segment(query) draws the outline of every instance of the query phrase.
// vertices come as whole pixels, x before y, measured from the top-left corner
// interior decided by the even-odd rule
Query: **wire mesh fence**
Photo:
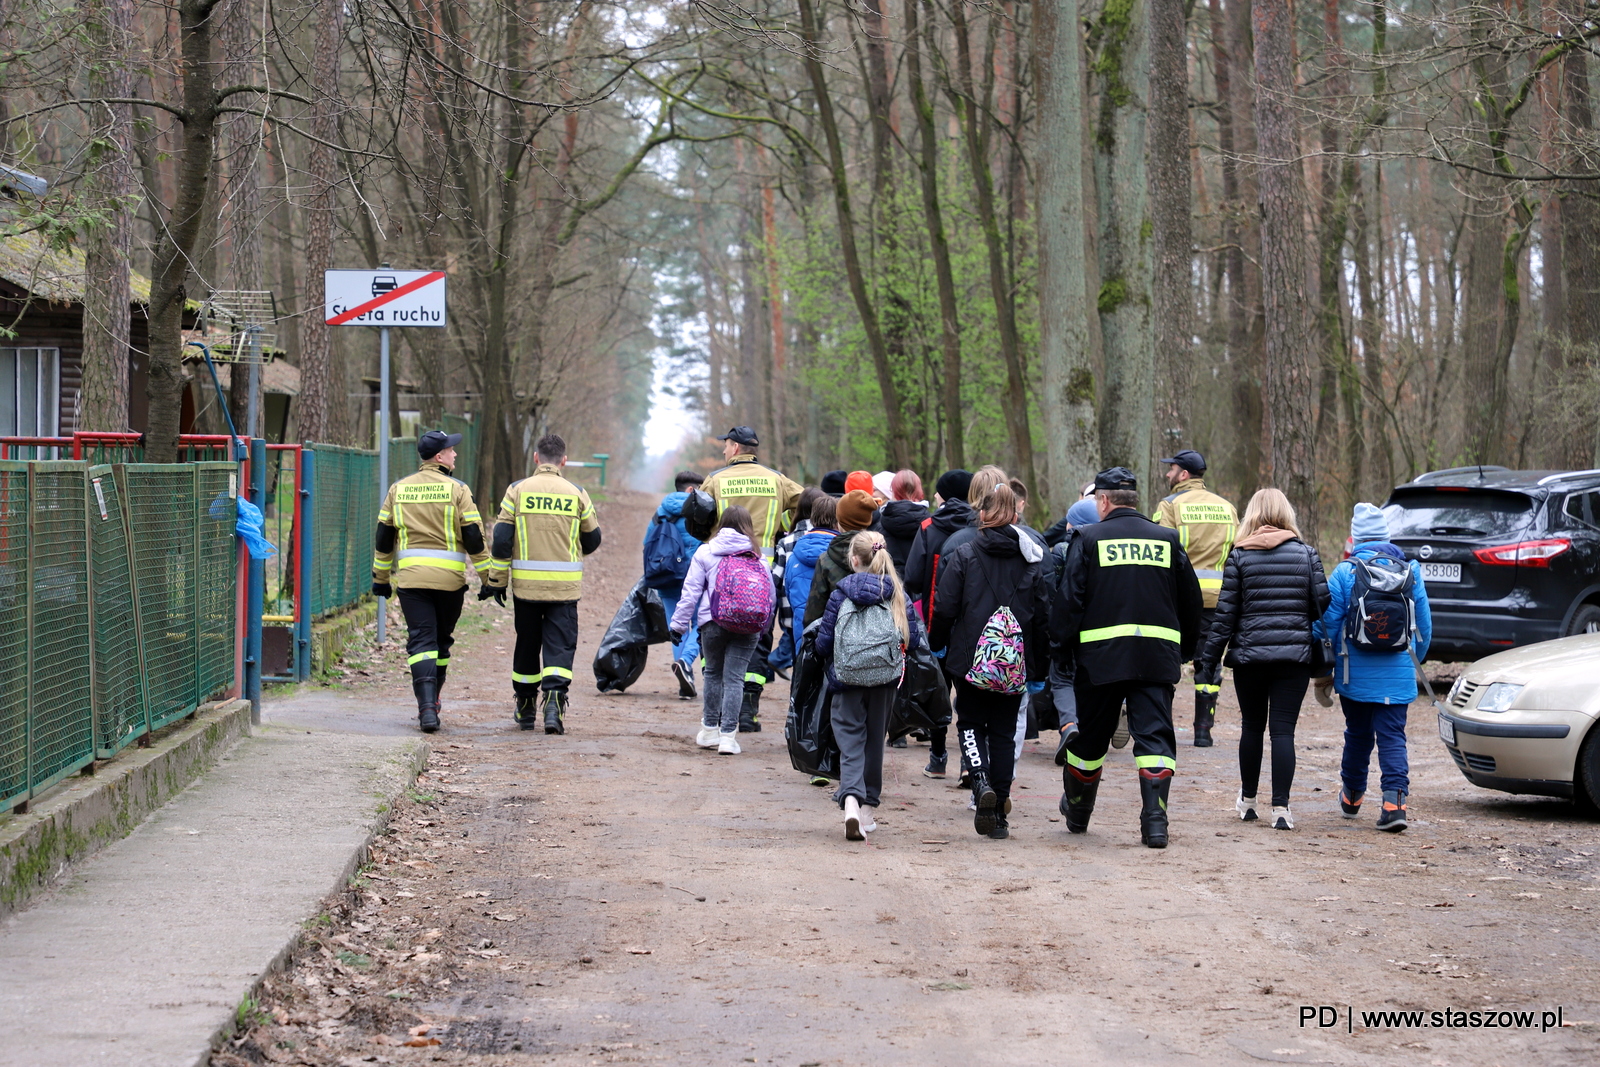
[[[315,547],[312,560],[309,605],[313,618],[349,606],[370,592],[372,540],[380,504],[378,482],[378,458],[375,451],[319,444],[311,446],[317,457],[311,521]]]
[[[193,710],[203,701],[229,687],[234,679],[237,589],[234,525],[239,471],[234,463],[91,465],[81,461],[35,462],[0,461],[0,810],[14,806],[66,775]]]

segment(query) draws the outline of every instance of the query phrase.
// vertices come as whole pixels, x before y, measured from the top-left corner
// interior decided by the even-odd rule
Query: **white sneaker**
[[[1242,821],[1256,821],[1259,817],[1256,810],[1256,798],[1245,798],[1241,792],[1236,801],[1236,809]]]
[[[877,829],[873,808],[869,806],[860,808],[861,822],[861,829],[862,833],[871,833]]]
[[[845,825],[845,835],[847,840],[854,841],[865,840],[861,825],[862,820],[859,802],[854,796],[847,796],[844,800],[843,806]]]
[[[1292,830],[1294,826],[1293,818],[1287,805],[1282,807],[1272,806],[1272,824],[1275,829],[1282,830]]]
[[[739,745],[734,734],[724,733],[719,733],[718,754],[740,754],[742,750]]]
[[[697,734],[696,742],[699,747],[706,748],[713,748],[718,746],[720,737],[719,727],[702,727]]]
[[[1131,735],[1128,727],[1126,709],[1119,711],[1119,718],[1111,739],[1112,748],[1123,749],[1129,742]]]

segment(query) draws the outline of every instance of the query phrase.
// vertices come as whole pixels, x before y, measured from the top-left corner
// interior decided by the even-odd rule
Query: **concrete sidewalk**
[[[75,868],[64,883],[0,924],[0,1015],[7,1022],[7,1040],[0,1044],[0,1065],[204,1065],[216,1034],[229,1024],[240,1001],[293,944],[303,921],[317,913],[322,899],[346,881],[395,797],[410,783],[427,754],[421,738],[360,736],[268,725],[232,748],[212,770],[133,831]]]

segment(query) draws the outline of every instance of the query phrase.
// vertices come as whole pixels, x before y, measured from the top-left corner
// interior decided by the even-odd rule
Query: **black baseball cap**
[[[748,426],[735,426],[726,434],[715,438],[722,441],[731,440],[741,445],[754,447],[760,444],[755,430]]]
[[[1104,490],[1137,490],[1137,483],[1135,475],[1126,467],[1114,466],[1101,471],[1095,475],[1094,486],[1097,491]]]
[[[441,451],[459,445],[463,438],[461,433],[449,434],[439,430],[430,430],[420,436],[417,443],[417,450],[422,460],[431,459]]]
[[[1172,457],[1159,459],[1162,464],[1175,464],[1194,475],[1201,475],[1206,471],[1207,467],[1204,457],[1195,450],[1180,450]]]

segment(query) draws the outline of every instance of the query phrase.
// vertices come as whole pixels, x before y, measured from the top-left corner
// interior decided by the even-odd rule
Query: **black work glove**
[[[673,645],[678,645],[683,639],[685,635],[685,631],[675,631],[669,629],[669,636]]]
[[[506,589],[502,587],[493,587],[484,582],[480,587],[477,594],[480,601],[494,599],[499,606],[505,607],[506,599]]]
[[[373,582],[371,590],[373,595],[377,597],[388,598],[393,596],[392,586],[388,583]]]

